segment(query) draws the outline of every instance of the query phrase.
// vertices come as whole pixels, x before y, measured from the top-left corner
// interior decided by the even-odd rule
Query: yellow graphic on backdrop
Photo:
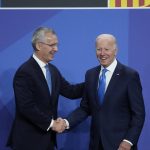
[[[150,7],[150,0],[108,0],[108,6],[111,7]]]

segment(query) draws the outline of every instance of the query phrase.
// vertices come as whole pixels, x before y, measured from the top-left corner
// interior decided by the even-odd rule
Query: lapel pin
[[[116,74],[118,76],[121,74],[118,74],[120,73]]]

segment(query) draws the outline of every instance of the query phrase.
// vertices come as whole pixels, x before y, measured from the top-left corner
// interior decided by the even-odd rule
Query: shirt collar
[[[33,53],[33,57],[38,64],[39,64],[40,68],[43,68],[47,65],[42,61],[34,54]]]
[[[114,60],[106,69],[111,72],[113,73],[117,65],[117,60],[115,58]],[[101,70],[105,69],[103,68],[105,67],[101,66]]]

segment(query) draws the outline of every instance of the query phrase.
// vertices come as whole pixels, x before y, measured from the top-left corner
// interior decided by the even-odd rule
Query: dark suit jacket
[[[70,124],[70,128],[74,126],[90,115],[92,116],[91,124],[90,141],[90,150],[99,150],[98,147],[100,140],[105,150],[117,150],[122,140],[124,139],[128,140],[133,143],[134,146],[133,149],[137,149],[137,144],[143,125],[145,116],[145,112],[142,93],[142,89],[138,73],[130,68],[123,65],[118,62],[117,66],[114,72],[107,89],[104,97],[104,101],[102,105],[99,104],[97,93],[99,74],[101,68],[99,66],[87,71],[85,78],[85,93],[82,101],[79,108],[77,109],[67,118]]]
[[[107,7],[107,0],[2,0],[2,7]]]
[[[57,118],[57,109],[59,94],[72,99],[81,97],[83,93],[83,84],[71,85],[62,77],[60,73],[54,65],[49,64],[49,68],[51,73],[52,81],[52,93],[50,94],[46,80],[41,69],[35,60],[31,57],[28,61],[23,64],[17,71],[14,78],[14,91],[16,103],[16,115],[8,142],[8,146],[10,146],[16,150],[51,150],[56,143],[55,133],[51,130],[47,132],[47,128],[49,127],[52,118],[55,119]]]

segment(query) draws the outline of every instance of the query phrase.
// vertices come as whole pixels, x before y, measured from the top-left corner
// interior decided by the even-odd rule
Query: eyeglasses
[[[59,45],[57,43],[53,44],[49,44],[42,42],[38,42],[41,43],[53,48],[53,47],[57,47]]]

